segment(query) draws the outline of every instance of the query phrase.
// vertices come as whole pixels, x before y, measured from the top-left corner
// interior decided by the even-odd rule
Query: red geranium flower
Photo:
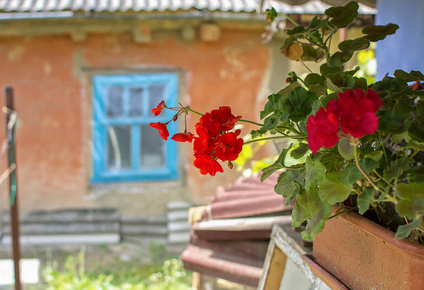
[[[184,132],[186,133],[178,133],[174,135],[171,139],[178,142],[187,142],[191,143],[194,137],[194,135],[193,134],[189,132]]]
[[[230,132],[222,134],[219,138],[219,143],[217,148],[216,149],[216,155],[220,160],[225,161],[233,161],[237,159],[239,155],[242,150],[242,147],[244,142],[242,138],[238,138],[236,137],[240,134],[240,130],[237,130],[237,132]]]
[[[220,106],[219,109],[211,111],[211,118],[218,121],[221,125],[220,126],[220,130],[223,131],[228,131],[233,129],[235,125],[236,122],[241,119],[241,115],[236,117],[231,113],[231,108],[227,106]]]
[[[169,133],[166,126],[166,123],[162,123],[159,122],[155,123],[149,123],[150,127],[155,128],[159,130],[159,135],[165,140],[167,140]]]
[[[156,116],[158,116],[161,112],[162,110],[166,108],[165,102],[162,100],[158,105],[157,107],[152,109],[152,113]]]
[[[339,98],[337,102],[339,108],[340,124],[343,132],[359,139],[367,134],[373,134],[378,128],[378,119],[375,113],[382,105],[382,101],[376,92],[370,89],[369,89],[365,95],[362,89],[354,90],[348,90],[343,93],[339,93]]]
[[[308,133],[308,142],[310,150],[315,154],[322,147],[330,148],[334,146],[338,143],[338,136],[339,122],[337,114],[335,112],[335,101],[331,100],[329,104],[327,105],[326,110],[321,107],[315,116],[310,116],[306,124]]]
[[[194,166],[199,169],[201,174],[203,175],[210,174],[211,176],[215,176],[216,172],[223,172],[223,168],[222,167],[217,161],[210,156],[206,155],[202,155],[197,157],[194,161]]]

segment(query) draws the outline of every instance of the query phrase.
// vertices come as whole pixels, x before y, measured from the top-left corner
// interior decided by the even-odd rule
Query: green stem
[[[262,124],[248,120],[240,119],[239,122],[241,122],[251,124],[256,125],[261,127],[265,125],[263,124]]]
[[[287,15],[282,13],[278,13],[280,12],[276,13],[284,17],[291,22],[296,26],[299,26],[299,24]]]
[[[301,58],[299,58],[299,60],[307,70],[311,73],[313,73],[313,71],[303,62]]]
[[[390,186],[394,186],[391,184],[387,181],[379,174],[377,170],[374,169],[373,172],[383,181]]]
[[[333,215],[328,218],[328,220],[332,219],[342,214],[353,211],[357,209],[358,209],[358,207],[355,207],[351,208],[341,212],[337,212],[339,213]]]
[[[357,151],[358,146],[355,146],[354,148],[354,152],[355,162],[357,167],[364,176],[368,181],[374,188],[376,190],[380,192],[385,192],[377,186],[372,180],[368,174],[363,170],[359,163],[358,156],[358,149]]]
[[[255,122],[247,120],[241,119],[238,121],[240,122],[256,125],[261,127],[265,125],[263,124],[262,124]],[[203,114],[192,109],[188,106],[184,108],[185,110],[200,116],[203,116]]]
[[[302,135],[300,136],[291,136],[287,135],[289,136],[282,136],[268,137],[255,139],[244,142],[244,145],[252,143],[257,142],[268,140],[281,139],[303,139],[307,137],[307,136]]]
[[[301,132],[292,127],[280,126],[283,128],[289,131],[298,135],[302,135]]]
[[[186,106],[185,109],[186,110],[197,115],[202,116],[203,116],[203,114],[192,109],[188,106]]]

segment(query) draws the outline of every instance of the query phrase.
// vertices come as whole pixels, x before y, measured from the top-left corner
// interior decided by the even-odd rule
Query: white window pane
[[[129,91],[129,116],[132,117],[142,117],[142,110],[143,92],[143,88],[139,87],[131,87]]]
[[[148,125],[141,125],[140,128],[140,168],[159,168],[165,166],[165,141],[161,138],[157,132],[157,130],[152,128]]]
[[[107,99],[106,104],[107,116],[113,118],[122,116],[124,111],[123,103],[123,99],[124,89],[122,86],[109,86],[107,90]]]
[[[165,85],[161,84],[156,84],[158,85],[150,85],[148,88],[149,96],[148,94],[149,100],[149,108],[153,108],[157,106],[162,100],[165,100]],[[153,115],[150,110],[148,114]]]
[[[107,163],[107,170],[114,170],[131,169],[131,162],[132,158],[131,145],[132,138],[131,137],[131,125],[116,125],[112,126],[108,126],[107,130],[108,132]]]

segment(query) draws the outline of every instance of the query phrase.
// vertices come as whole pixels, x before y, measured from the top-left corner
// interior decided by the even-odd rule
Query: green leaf
[[[377,167],[378,163],[379,162],[370,158],[365,158],[361,160],[360,159],[359,163],[362,169],[367,173],[371,172],[373,170]],[[359,177],[358,177],[354,180],[351,182],[353,183],[362,178],[362,173],[358,172],[356,176],[361,176]],[[353,174],[352,177],[354,177]],[[356,166],[355,168],[357,169]],[[358,170],[359,172],[359,169]]]
[[[362,89],[362,90],[366,91],[368,90],[368,86],[366,78],[363,78],[353,77],[354,81],[354,86],[351,88],[354,90],[358,89]]]
[[[328,63],[325,63],[320,66],[320,72],[323,77],[325,77],[328,75],[326,74],[340,73],[342,72],[342,68],[340,67],[331,67],[326,64]]]
[[[299,169],[295,169],[291,170],[287,170],[281,173],[278,179],[278,181],[274,188],[276,193],[281,195],[286,198],[286,204],[289,204],[291,200],[297,198],[298,193],[301,188],[300,183],[301,183],[305,173],[301,174]]]
[[[399,226],[396,232],[395,238],[398,239],[404,239],[410,236],[411,233],[413,229],[421,227],[420,226],[420,224],[421,218],[419,218],[413,221],[408,224],[403,225]]]
[[[362,193],[362,194],[358,196],[357,201],[358,206],[359,210],[359,214],[363,215],[369,208],[370,205],[373,200],[374,195],[375,191],[373,187],[366,187]]]
[[[308,144],[304,143],[299,143],[299,146],[296,148],[290,151],[290,154],[293,158],[298,159],[302,158],[309,150],[309,148]]]
[[[327,85],[329,89],[335,92],[340,92],[345,90],[354,86],[354,81],[353,77],[347,74],[343,73],[331,73],[327,74]]]
[[[353,55],[354,51],[352,50],[347,50],[345,51],[339,51],[335,53],[329,58],[327,63],[329,67],[339,67],[350,60]]]
[[[395,24],[390,23],[384,26],[380,25],[374,25],[365,27],[362,31],[363,34],[365,34],[364,38],[372,42],[376,42],[380,40],[382,40],[386,38],[386,36],[391,35],[395,33],[399,27],[399,26]]]
[[[341,51],[345,51],[350,50],[357,51],[367,49],[370,45],[370,41],[362,37],[360,38],[359,38],[351,40],[346,40],[340,43],[339,43],[338,47]]]
[[[309,191],[311,187],[316,185],[323,180],[325,172],[325,168],[323,164],[318,160],[312,160],[312,158],[308,156],[306,160],[305,183],[305,189]]]
[[[351,70],[347,70],[344,72],[350,75],[353,76],[357,73],[355,72],[357,72],[361,69],[359,68],[361,67],[357,66],[353,69]]]
[[[304,80],[305,83],[308,87],[312,85],[318,85],[316,84],[324,85],[325,83],[325,78],[320,75],[320,74],[315,73],[311,73],[307,75]]]
[[[327,90],[325,84],[325,78],[323,77],[319,74],[315,73],[312,73],[307,75],[304,81],[310,91],[314,93],[318,96],[321,96],[326,94]]]
[[[284,161],[286,157],[288,152],[291,148],[292,145],[291,145],[287,148],[282,150],[282,151],[277,160],[271,165],[267,167],[262,170],[261,182],[262,182],[267,178],[273,174],[275,172],[281,169],[282,169],[286,168],[284,164]]]
[[[398,203],[396,205],[396,210],[400,216],[405,217],[412,219],[416,218],[417,214],[424,212],[424,183],[416,183],[414,182],[409,184],[403,183],[398,184],[396,188],[396,195],[398,199]]]
[[[315,16],[311,21],[309,27],[311,29],[321,27],[319,26],[323,25],[323,21],[318,18],[318,16]]]
[[[324,56],[324,51],[320,48],[315,48],[311,45],[308,45],[302,44],[303,52],[301,59],[304,61],[313,61],[317,62],[323,58]]]
[[[406,131],[410,128],[411,124],[410,124],[409,120],[412,116],[408,112],[404,112],[392,110],[388,111],[381,112],[382,116],[379,119],[379,130],[386,131],[392,134],[400,134]]]
[[[349,140],[344,138],[343,138],[339,140],[338,145],[338,150],[341,156],[346,160],[352,160],[354,157],[354,146],[352,146]]]
[[[319,195],[322,201],[326,201],[331,204],[335,204],[339,202],[346,200],[352,191],[352,185],[348,183],[344,175],[340,172],[330,172],[325,175],[323,180],[319,184]]]
[[[275,112],[279,106],[283,97],[281,94],[272,94],[268,96],[268,102],[265,104],[264,109],[264,110],[260,112],[260,119],[262,119],[271,114]]]
[[[402,79],[398,78],[394,78],[386,76],[380,81],[373,84],[371,88],[377,92],[382,98],[382,93],[389,94],[387,93],[391,94],[394,92],[398,92],[409,88],[407,82]]]
[[[288,34],[286,35],[292,36],[305,33],[306,30],[305,27],[299,25],[294,28],[290,30],[286,29],[285,32]]]
[[[416,118],[412,123],[411,121],[411,125],[408,131],[408,135],[410,136],[412,140],[419,142],[424,142],[424,118],[422,117],[420,118]]]
[[[397,178],[401,176],[402,173],[406,170],[410,168],[410,164],[414,163],[415,161],[411,158],[404,156],[404,157],[396,159],[393,163],[384,173],[384,179],[390,182]]]
[[[297,82],[295,82],[287,86],[283,89],[278,92],[278,94],[282,95],[282,96],[286,97],[296,88],[300,86],[301,85]]]
[[[318,190],[316,188],[308,191],[303,190],[299,192],[297,200],[292,212],[293,225],[298,226],[302,224],[305,220],[309,219],[306,228],[304,232],[302,232],[302,237],[306,240],[312,240],[315,238],[315,234],[321,232],[324,227],[326,221],[332,212],[332,209],[330,204],[324,201],[320,200],[319,196],[316,191]]]
[[[308,91],[302,87],[296,87],[290,94],[284,103],[283,107],[290,115],[290,119],[296,122],[304,120],[311,112],[314,104],[318,102],[318,97],[313,93]]]
[[[352,23],[358,15],[358,10],[359,6],[357,2],[353,1],[350,2],[344,6],[332,7],[326,10],[325,13],[327,16],[331,17],[330,24],[340,28],[345,27]]]
[[[406,82],[419,81],[424,81],[424,75],[419,71],[417,71],[411,70],[410,74],[402,70],[397,70],[393,73],[396,78],[400,78],[406,81]]]
[[[368,158],[374,160],[376,162],[378,162],[381,158],[383,156],[383,152],[381,151],[376,151],[369,153],[364,156],[364,158]]]

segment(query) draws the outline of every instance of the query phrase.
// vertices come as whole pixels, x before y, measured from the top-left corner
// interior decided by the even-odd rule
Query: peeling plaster
[[[12,50],[8,52],[8,59],[12,61],[16,61],[20,59],[21,55],[25,52],[25,47],[22,45],[16,45]]]
[[[50,75],[52,70],[52,68],[50,64],[51,63],[46,62],[45,64],[44,62],[44,71],[46,75]]]

